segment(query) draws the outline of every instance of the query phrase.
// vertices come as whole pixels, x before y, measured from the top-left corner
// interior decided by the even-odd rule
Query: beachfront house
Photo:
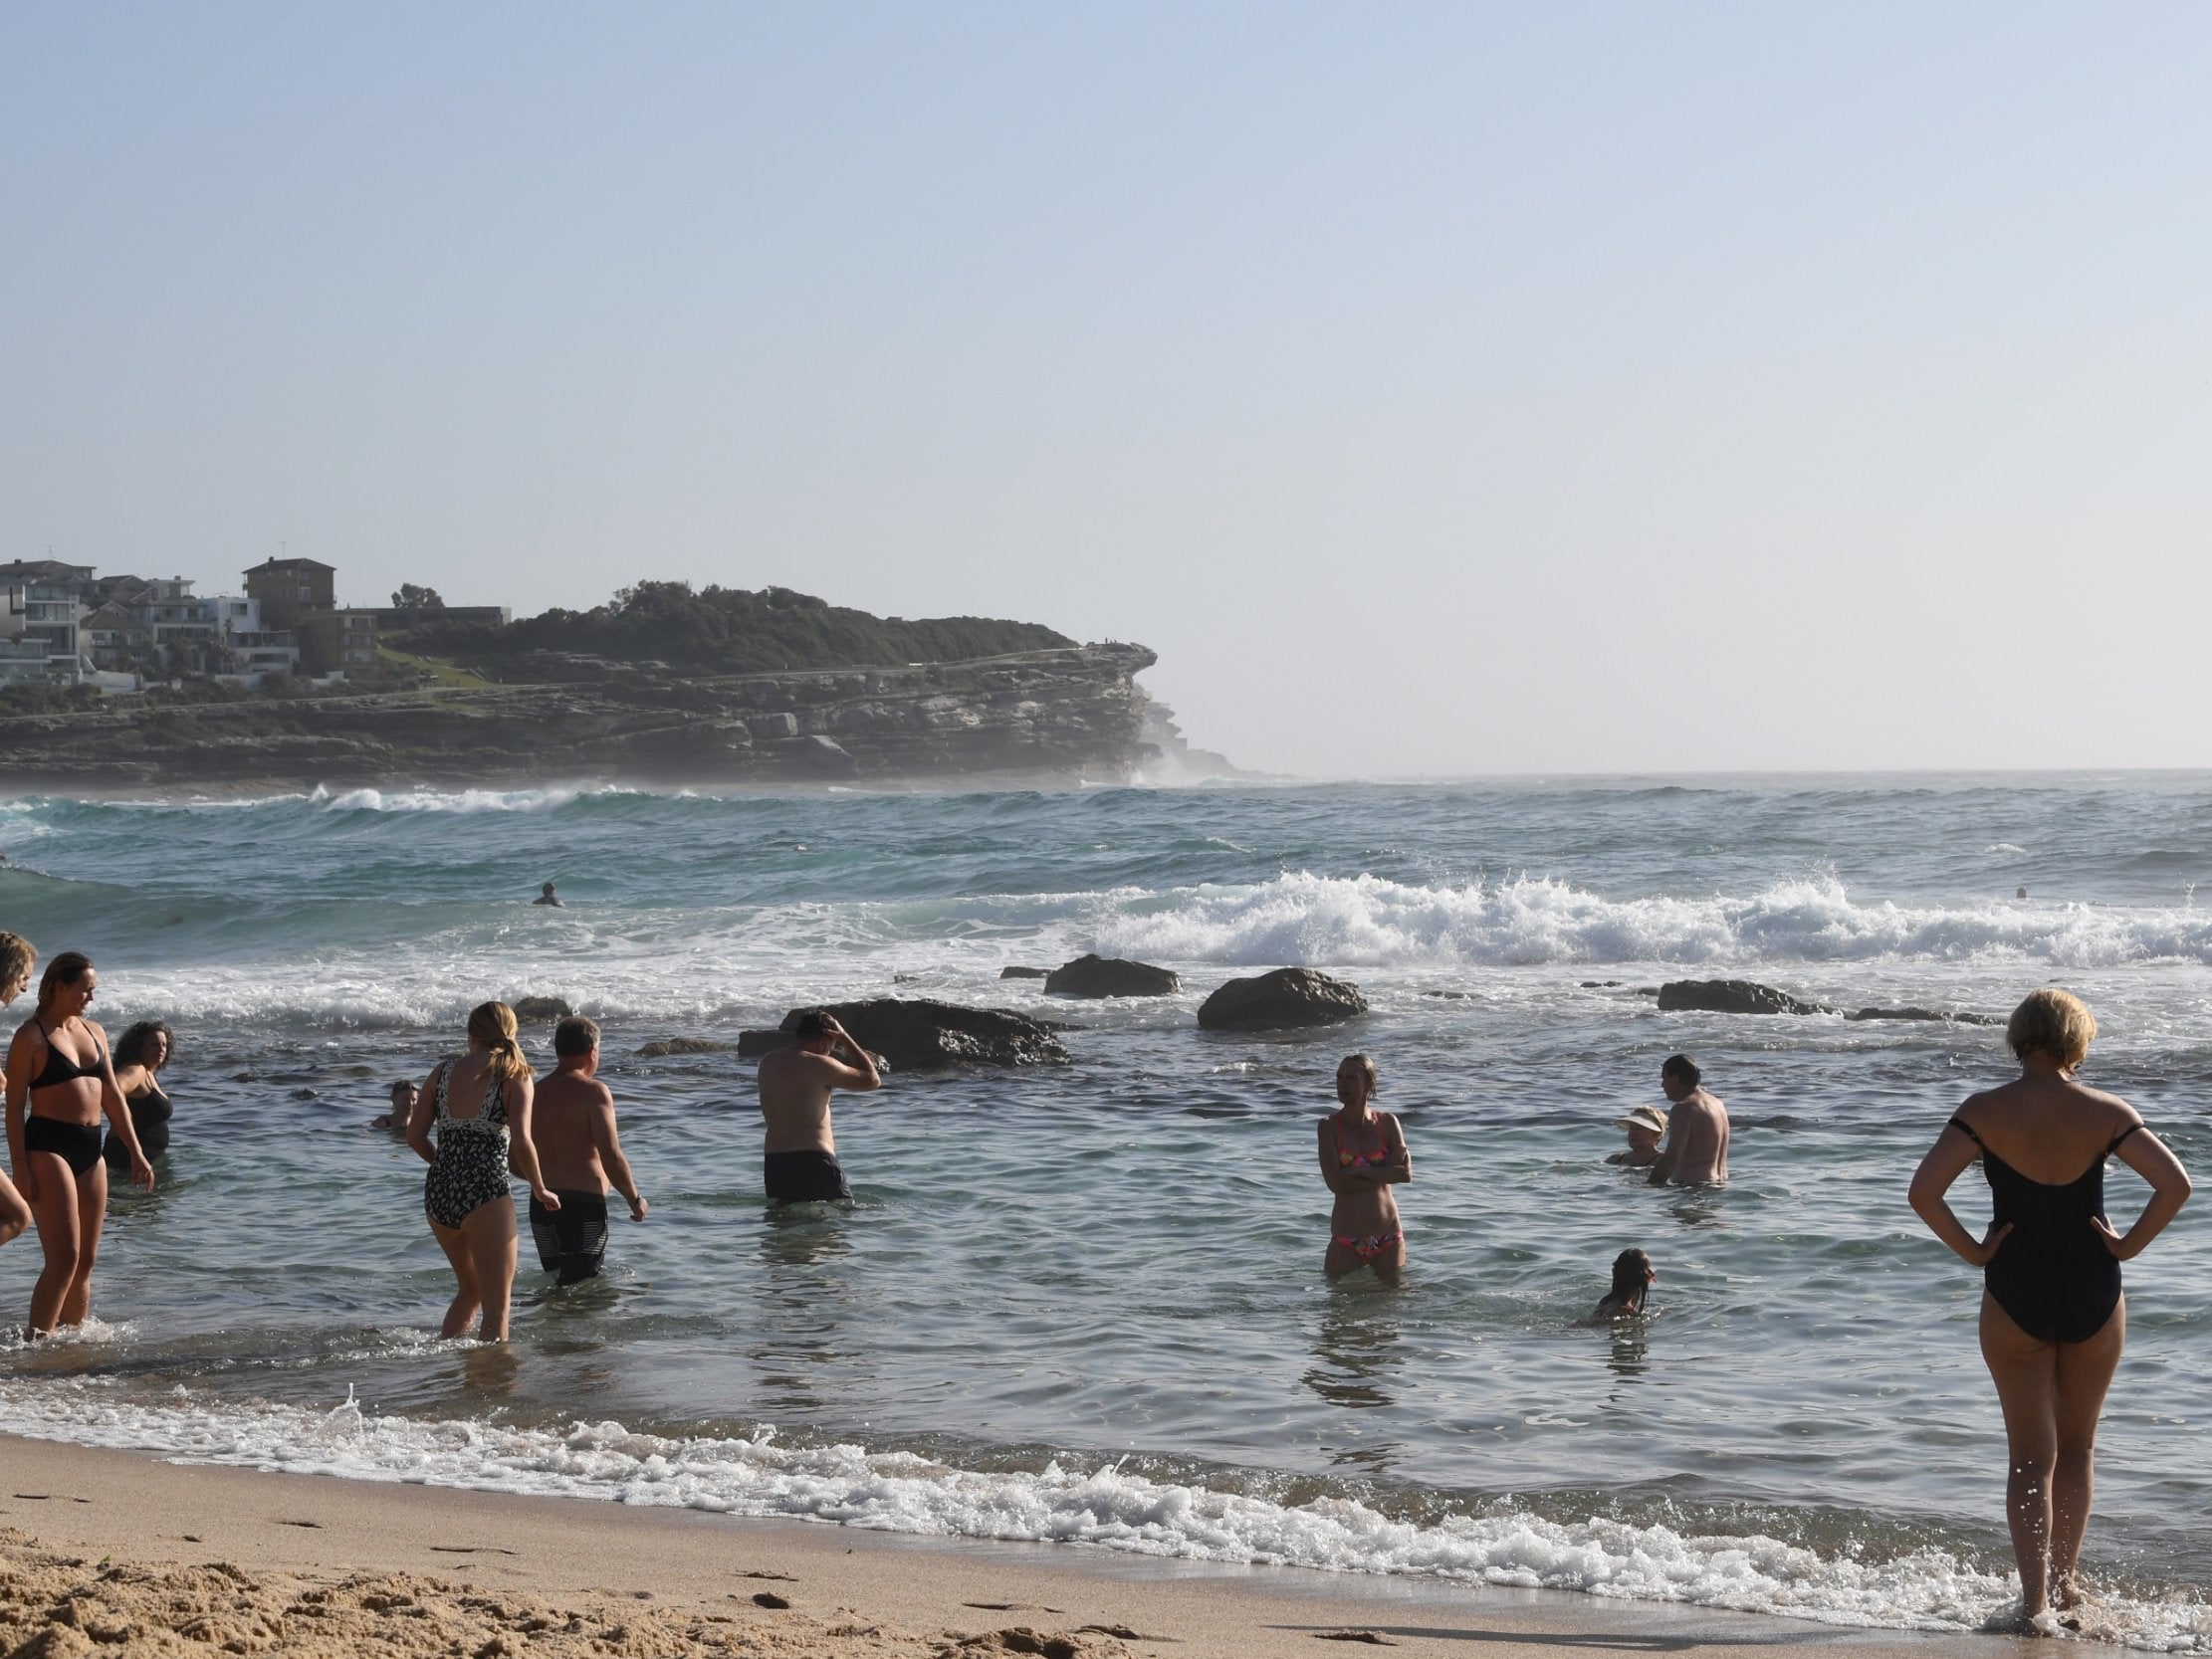
[[[83,598],[93,578],[93,568],[50,559],[0,564],[0,683],[80,684],[86,674],[80,625],[87,609]]]

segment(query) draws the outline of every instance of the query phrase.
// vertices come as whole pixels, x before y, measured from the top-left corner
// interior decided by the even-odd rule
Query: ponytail
[[[487,1050],[487,1073],[503,1087],[509,1083],[534,1077],[534,1071],[525,1057],[519,1041],[517,1019],[513,1009],[503,1002],[488,1001],[472,1009],[466,1026],[471,1041]]]

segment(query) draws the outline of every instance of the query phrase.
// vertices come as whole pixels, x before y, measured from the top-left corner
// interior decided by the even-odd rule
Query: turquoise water
[[[1977,1027],[1661,1014],[1634,988],[1678,975],[1745,974],[1836,1005],[1918,1003],[2001,1014],[2038,982],[2081,991],[2104,1025],[2088,1078],[2132,1100],[2200,1176],[2211,1162],[2212,919],[2192,899],[2212,863],[2212,778],[2113,777],[1321,787],[947,796],[365,793],[199,806],[27,801],[0,810],[0,925],[99,960],[106,1023],[164,1016],[178,1027],[176,1140],[157,1191],[114,1200],[90,1341],[0,1353],[0,1427],[301,1467],[1359,1569],[1477,1575],[1893,1624],[1971,1624],[2003,1601],[2002,1435],[1972,1334],[1979,1287],[1903,1205],[1907,1174],[1959,1097],[2007,1075],[1997,1033]],[[616,1227],[608,1279],[561,1294],[526,1270],[510,1352],[434,1340],[449,1279],[420,1214],[421,1164],[366,1125],[391,1077],[425,1073],[477,999],[560,993],[606,1025],[607,1069],[652,1219]],[[2113,1636],[2209,1647],[2212,1241],[2200,1202],[2129,1270],[2130,1346],[2106,1419],[2092,1556],[2114,1587]],[[728,1056],[635,1059],[652,1037],[736,1034],[805,1000],[928,994],[1069,1020],[1069,1068],[903,1077],[837,1113],[855,1208],[774,1213],[761,1202],[751,1069]],[[1336,1058],[1370,1050],[1416,1154],[1406,1291],[1321,1281],[1328,1198],[1312,1160]],[[1666,1053],[1688,1048],[1733,1113],[1735,1181],[1723,1191],[1657,1191],[1601,1161]],[[1223,1037],[1195,1029],[1196,1003],[1225,976],[1295,962],[1356,979],[1375,1007],[1359,1026],[1314,1036]],[[1095,948],[1177,967],[1184,995],[1111,1005],[1057,1003],[997,971]],[[1575,1329],[1626,1244],[1659,1263],[1657,1317],[1620,1332]],[[26,1302],[36,1252],[0,1251],[0,1310]],[[2114,1214],[2131,1214],[2144,1189],[2115,1164]],[[1958,1189],[1970,1225],[1987,1207],[1973,1174]],[[527,905],[553,878],[570,909]]]

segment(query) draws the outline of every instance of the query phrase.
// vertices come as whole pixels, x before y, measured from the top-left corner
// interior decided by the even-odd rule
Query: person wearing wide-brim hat
[[[1621,1164],[1633,1167],[1646,1167],[1656,1162],[1659,1155],[1660,1141],[1668,1127],[1667,1117],[1651,1105],[1640,1105],[1625,1116],[1613,1120],[1614,1125],[1627,1131],[1628,1147],[1609,1156],[1606,1160],[1609,1164]]]

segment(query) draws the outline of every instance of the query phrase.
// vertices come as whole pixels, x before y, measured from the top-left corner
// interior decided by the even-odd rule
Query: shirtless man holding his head
[[[758,1071],[760,1102],[766,1128],[764,1177],[767,1193],[774,1201],[850,1200],[851,1193],[835,1154],[830,1105],[833,1089],[867,1092],[880,1088],[881,1076],[868,1052],[855,1042],[831,1013],[810,1009],[796,1021],[793,1045],[763,1056]],[[840,1045],[851,1062],[835,1057]]]
[[[1676,1053],[1661,1064],[1661,1089],[1670,1104],[1665,1142],[1651,1170],[1651,1184],[1704,1184],[1725,1182],[1728,1178],[1729,1120],[1723,1102],[1700,1087],[1701,1071],[1689,1056]]]

